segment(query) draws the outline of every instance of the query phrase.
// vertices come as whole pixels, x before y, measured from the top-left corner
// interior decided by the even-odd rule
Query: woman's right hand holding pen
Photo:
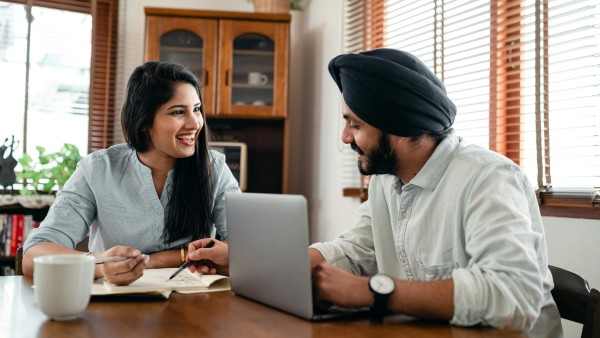
[[[143,271],[146,266],[148,256],[142,255],[139,250],[131,247],[123,246],[115,246],[100,254],[94,255],[97,257],[104,257],[119,256],[130,257],[130,258],[122,261],[112,262],[104,262],[106,263],[96,265],[96,271],[109,282],[118,285],[127,285],[138,279],[143,275]]]
[[[192,265],[189,266],[190,271],[195,272],[197,271],[204,274],[214,274],[229,275],[228,254],[228,244],[211,238],[205,238],[191,242],[188,247],[188,251],[187,260],[192,261]],[[209,243],[213,240],[214,244],[210,248]]]

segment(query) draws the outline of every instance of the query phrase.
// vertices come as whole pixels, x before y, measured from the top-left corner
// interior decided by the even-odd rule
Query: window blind
[[[355,53],[365,50],[383,47],[384,43],[384,34],[385,20],[384,15],[386,0],[373,0],[369,1],[361,0],[346,0],[344,4],[343,27],[343,49],[344,53]],[[342,183],[352,191],[357,190],[353,187],[358,187],[358,194],[362,196],[366,194],[365,188],[368,183],[368,178],[361,176],[358,170],[356,153],[347,145],[346,145],[338,138],[339,148],[342,153]],[[344,120],[341,113],[339,115],[339,128],[338,135],[340,135],[344,125]],[[342,110],[342,102],[340,97],[340,113]],[[348,194],[353,195],[353,191]]]
[[[369,18],[365,10],[363,0],[348,0],[344,2],[343,27],[343,49],[344,53],[355,53],[365,49],[366,41],[366,27],[370,26],[364,21]],[[361,178],[356,165],[357,161],[355,153],[349,146],[345,144],[338,137],[338,149],[342,152],[341,179],[343,186],[350,188],[362,188]],[[340,135],[344,125],[344,120],[341,115],[342,107],[342,102],[340,97],[338,121],[339,129],[337,135]]]
[[[555,214],[598,218],[600,202],[597,191],[600,186],[600,27],[600,4],[592,0],[571,1],[549,0],[497,0],[493,1],[439,0],[425,2],[413,0],[387,0],[379,13],[384,15],[384,46],[408,51],[421,59],[445,83],[449,96],[457,105],[458,111],[454,127],[458,133],[469,141],[498,152],[521,166],[530,180],[538,189],[542,210],[552,215],[551,207],[557,207]]]
[[[116,73],[118,22],[118,0],[97,0],[93,9],[96,22],[93,32],[92,56],[90,94],[89,124],[88,139],[88,152],[106,148],[114,143],[115,125],[121,125],[115,121],[115,99]]]

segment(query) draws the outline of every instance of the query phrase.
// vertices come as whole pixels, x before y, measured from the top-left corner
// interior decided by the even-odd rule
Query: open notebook
[[[169,278],[178,268],[163,268],[161,269],[150,269],[144,270],[143,276],[129,285],[123,286],[119,286],[110,283],[102,279],[95,281],[92,288],[92,296],[118,295],[129,294],[146,294],[155,296],[160,295],[167,299],[173,291],[181,293],[187,293],[210,292],[230,290],[229,277],[220,275],[205,275],[186,269],[170,281]]]

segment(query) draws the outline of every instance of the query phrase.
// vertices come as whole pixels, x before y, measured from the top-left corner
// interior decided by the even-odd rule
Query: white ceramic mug
[[[252,85],[263,85],[267,84],[268,80],[268,76],[265,74],[258,72],[252,72],[248,73],[248,83]]]
[[[59,321],[75,319],[83,312],[89,303],[94,276],[94,268],[95,266],[94,257],[74,254],[62,254],[56,255],[39,256],[34,258],[34,290],[35,296],[39,309],[51,319]]]

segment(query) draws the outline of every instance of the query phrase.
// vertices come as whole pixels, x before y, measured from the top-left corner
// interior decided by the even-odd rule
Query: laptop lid
[[[226,216],[228,231],[231,289],[237,294],[307,319],[312,319],[313,311],[310,269],[308,253],[309,238],[308,234],[307,203],[305,197],[297,195],[265,194],[253,193],[225,193]]]

